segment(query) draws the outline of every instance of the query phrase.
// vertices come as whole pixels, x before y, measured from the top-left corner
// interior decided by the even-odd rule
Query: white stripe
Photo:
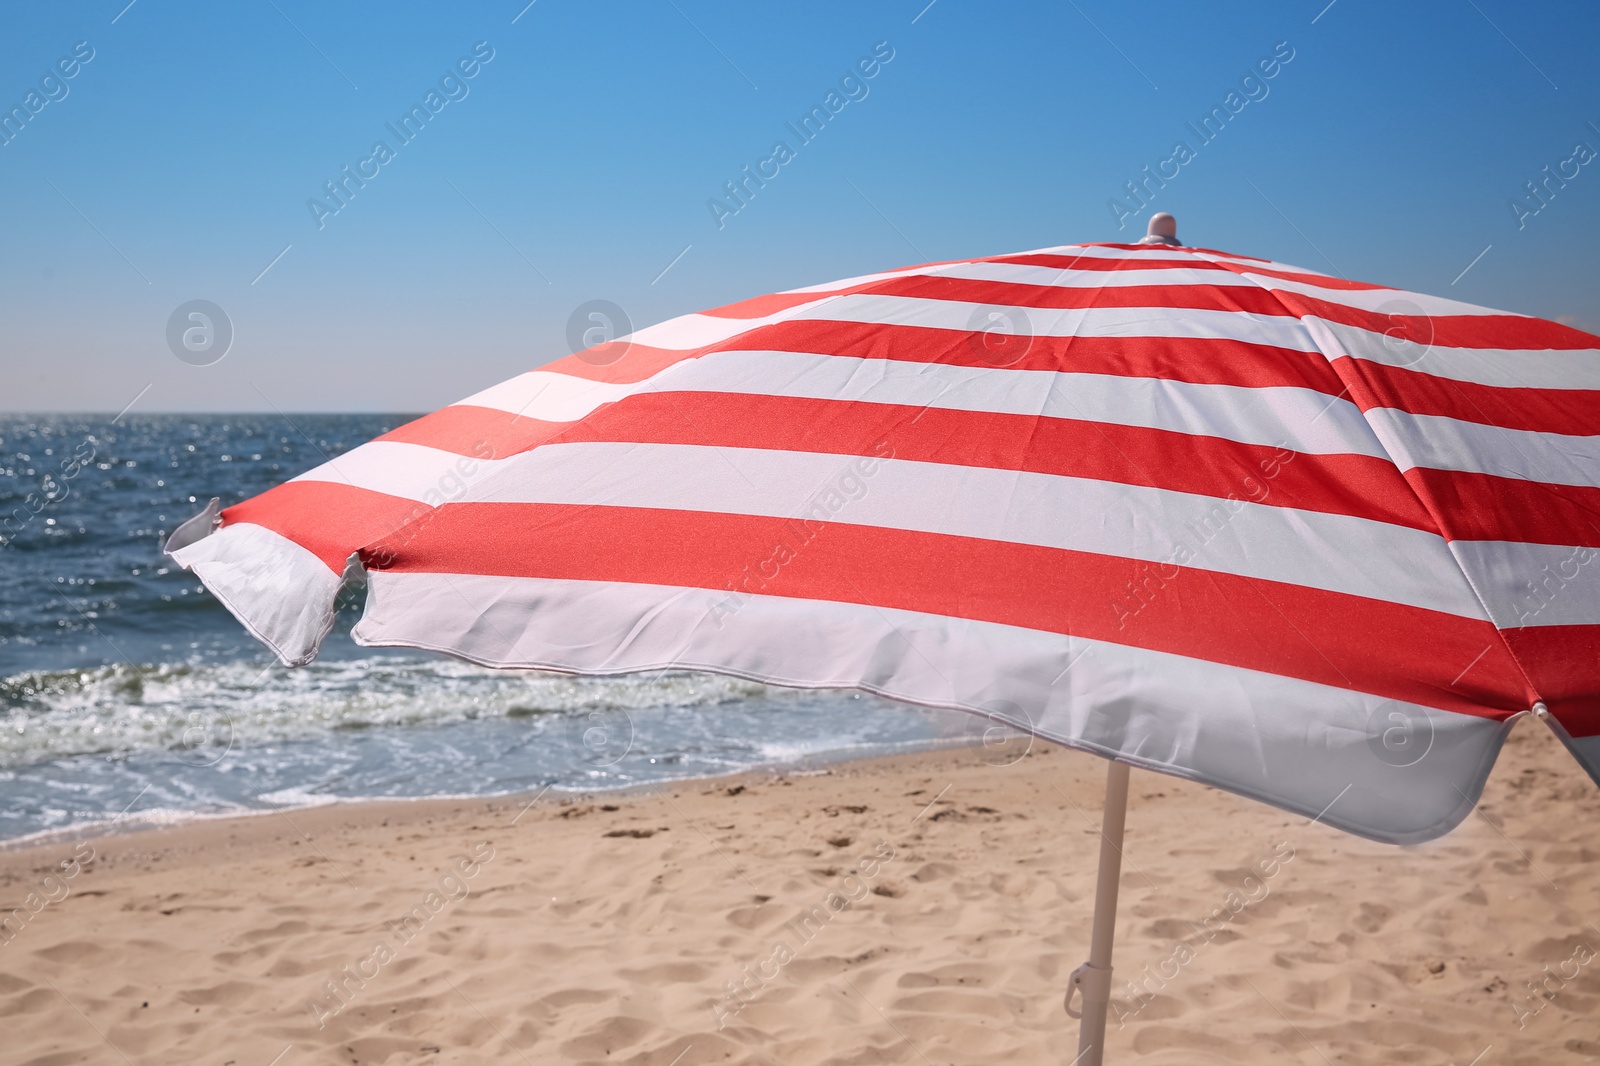
[[[1303,267],[1266,260],[1210,253],[1184,247],[1152,246],[1135,249],[1123,249],[1086,245],[1069,245],[1006,254],[985,259],[1009,259],[1032,255],[1076,256],[1099,259],[1136,260],[1146,259],[1167,260],[1190,258],[1198,262],[1228,263],[1248,268],[1265,269],[1327,277],[1324,273]]]
[[[1195,567],[1387,600],[1479,619],[1484,615],[1432,534],[1351,517],[1240,502],[1231,505],[1205,496],[1087,479],[896,460],[860,468],[861,459],[835,455],[674,445],[590,444],[550,445],[504,460],[479,460],[407,442],[372,442],[294,480],[335,482],[429,503],[473,501],[623,505],[804,518],[829,492],[862,497],[825,516],[831,521],[1004,540],[1167,563],[1179,556]],[[1455,541],[1451,547],[1500,626],[1600,624],[1600,567],[1595,549],[1510,542]],[[329,579],[324,565],[299,546],[251,525],[237,525],[237,531],[173,553],[184,564],[204,573],[232,541],[251,540],[237,550],[267,558],[267,570],[294,582]],[[279,652],[288,659],[304,652],[305,631],[292,650]],[[1270,491],[1270,481],[1256,479],[1257,491]]]
[[[1355,517],[1249,502],[1270,497],[1272,480],[1256,469],[1239,469],[1234,501],[1162,489],[1030,472],[807,452],[633,443],[548,444],[503,460],[480,461],[412,444],[374,441],[296,480],[334,481],[429,503],[464,502],[636,507],[808,519],[1035,545],[1166,564],[1184,566],[1394,602],[1476,619],[1486,616],[1441,536]],[[1107,601],[1107,613],[1120,618],[1126,607]],[[1130,582],[1148,577],[1129,567]]]
[[[687,351],[727,341],[745,332],[782,321],[830,321],[917,326],[968,332],[990,312],[1016,312],[1018,305],[977,303],[860,293],[853,293],[796,306],[770,315],[747,319],[733,319],[697,314],[686,315],[634,332],[628,340],[658,348]],[[1225,339],[1310,352],[1322,350],[1298,319],[1290,316],[1252,314],[1247,312],[1156,307],[1037,308],[1023,306],[1032,336],[1075,337],[1160,337]]]
[[[1311,316],[1264,315],[1247,312],[1159,307],[1044,308],[857,293],[791,308],[760,319],[733,320],[690,315],[638,332],[633,338],[656,347],[686,350],[727,341],[748,330],[781,321],[840,321],[925,327],[968,332],[993,313],[1015,322],[1019,308],[1027,324],[1015,332],[1048,337],[1081,337],[1221,339],[1325,355],[1329,360],[1345,355],[1405,367],[1440,377],[1503,387],[1600,389],[1600,351],[1514,350],[1431,347]],[[1419,301],[1408,294],[1394,295],[1393,314],[1411,313]]]
[[[249,523],[232,523],[170,554],[179,564],[192,571],[252,635],[272,649],[285,666],[299,666],[311,662],[335,619],[334,602],[343,579],[309,550],[271,530]]]
[[[784,321],[837,321],[915,326],[969,332],[992,313],[1014,318],[1020,306],[1030,335],[1056,337],[1144,337],[1221,339],[1324,355],[1329,359],[1347,356],[1410,369],[1437,377],[1498,387],[1600,390],[1600,349],[1482,349],[1426,345],[1310,315],[1261,315],[1248,312],[1160,307],[1041,308],[1026,305],[939,300],[868,293],[855,293],[823,298],[759,318],[733,319],[697,314],[685,315],[635,332],[629,339],[654,347],[685,351],[725,342],[749,330]],[[1351,307],[1402,315],[1431,314],[1500,314],[1504,313],[1396,290],[1357,297],[1342,292],[1336,300]],[[1004,264],[985,264],[985,270]]]
[[[723,318],[701,314],[684,315],[636,331],[625,338],[628,342],[677,351],[687,351],[728,340],[745,332],[792,318],[804,310],[836,298],[826,297],[769,315],[752,318]]]
[[[1357,310],[1401,316],[1525,317],[1477,305],[1418,293],[1385,288],[1369,289],[1336,289],[1246,272],[1242,276],[1263,288],[1306,296],[1325,302],[1335,303]]]
[[[1260,289],[1306,296],[1324,302],[1335,303],[1357,310],[1398,315],[1522,317],[1468,303],[1391,289],[1348,289],[1328,287],[1248,272],[1237,272],[1218,267],[1130,269],[1114,271],[1048,267],[992,262],[975,262],[942,267],[925,275],[974,281],[1073,289],[1097,289],[1146,286],[1167,288],[1204,287]]]
[[[432,507],[465,499],[467,490],[493,472],[504,467],[508,460],[485,460],[415,443],[379,440],[360,445],[338,458],[295,477],[291,481],[341,484],[420,502]],[[367,539],[369,543],[397,530],[388,529],[369,533]]]
[[[1164,337],[1232,340],[1309,352],[1321,351],[1309,333],[1294,316],[1253,314],[1249,312],[1160,307],[1024,308],[1033,336],[1066,337]],[[975,316],[1018,309],[1011,305],[901,297],[862,293],[843,296],[820,307],[796,308],[793,320],[819,320],[902,325],[969,331]]]
[[[1260,287],[1249,279],[1228,270],[1207,266],[1117,270],[1113,271],[1053,267],[997,262],[973,262],[944,267],[928,276],[974,281],[1067,288],[1084,288],[1093,289],[1142,286],[1182,287],[1207,285],[1255,288]]]
[[[638,383],[611,383],[594,381],[552,371],[538,370],[524,373],[469,396],[456,406],[481,407],[502,411],[530,419],[553,422],[573,422],[585,417],[596,408],[637,392],[648,391],[669,367]]]
[[[797,353],[726,351],[675,363],[643,382],[624,384],[590,382],[547,371],[533,371],[479,393],[465,402],[547,421],[574,421],[600,405],[639,392],[702,391],[865,402],[1074,419],[1160,429],[1319,454],[1386,455],[1377,438],[1355,404],[1309,389],[1198,384],[1162,379],[1004,369]]]
[[[827,293],[881,280],[915,276],[944,276],[947,272],[960,270],[965,267],[1009,266],[992,262],[990,257],[946,262],[942,264],[920,265],[854,276],[818,284],[782,290],[781,294]],[[1007,254],[998,258],[1012,258],[1031,255],[1061,255],[1105,259],[1173,258],[1171,249],[1159,249],[1160,255],[1147,249],[1132,253],[1111,248],[1092,248],[1082,245],[1054,246]],[[1226,262],[1288,270],[1299,270],[1262,261],[1196,256],[1201,261]],[[1051,271],[1055,268],[1032,267],[1016,267],[1016,269]],[[1101,271],[1096,273],[1103,277],[1110,272]]]
[[[1559,625],[1600,625],[1600,552],[1597,548],[1494,541],[1455,541],[1450,546],[1488,605],[1491,617],[1500,628]]]
[[[1508,727],[1501,723],[1177,655],[1005,626],[853,604],[636,584],[377,572],[370,575],[368,608],[352,634],[362,645],[427,647],[498,667],[534,667],[603,675],[661,668],[707,669],[782,685],[815,688],[859,688],[908,702],[997,714],[1049,739],[1229,789],[1357,833],[1397,843],[1426,840],[1448,831],[1470,811]]]
[[[800,452],[631,443],[550,444],[505,461],[465,491],[464,501],[642,507],[834,522],[1025,544],[1192,567],[1406,604],[1481,620],[1486,617],[1441,536],[1360,518],[1250,503],[1246,478],[1259,498],[1270,498],[1271,482],[1254,469],[1240,469],[1235,501],[1147,487],[1030,472]],[[409,465],[410,455],[395,455],[393,466]],[[1115,604],[1106,603],[1107,616],[1120,616]],[[1137,584],[1141,576],[1129,567],[1129,579]]]
[[[1600,390],[1600,350],[1516,349],[1459,348],[1427,345],[1307,315],[1302,321],[1313,336],[1317,337],[1332,359],[1342,355],[1408,369],[1441,378],[1496,387]],[[1409,294],[1400,294],[1403,299],[1417,299]]]
[[[1300,295],[1366,312],[1413,316],[1481,316],[1522,317],[1472,304],[1393,289],[1345,289],[1283,279],[1247,271],[1235,272],[1219,267],[1133,269],[1104,271],[979,261],[945,266],[925,272],[923,276],[995,283],[1069,289],[1099,289],[1133,287],[1156,287],[1176,289],[1191,287],[1256,289]],[[1016,306],[1037,307],[1025,301],[1015,301]]]
[[[1377,408],[1367,411],[1367,419],[1401,470],[1420,468],[1465,471],[1517,478],[1555,485],[1591,486],[1600,483],[1600,436],[1579,436],[1518,430],[1463,421],[1442,416],[1413,414],[1389,408]]]

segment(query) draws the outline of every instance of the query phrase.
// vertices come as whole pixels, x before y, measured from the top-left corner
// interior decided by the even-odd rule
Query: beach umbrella
[[[1543,717],[1593,776],[1600,764],[1600,339],[1560,324],[1179,243],[1168,215],[1141,244],[1084,244],[906,268],[755,298],[611,338],[599,314],[593,345],[391,431],[253,499],[204,511],[174,532],[167,549],[288,665],[309,663],[332,624],[341,583],[364,569],[368,602],[352,636],[359,644],[433,649],[486,665],[605,675],[672,668],[713,671],[785,686],[859,689],[924,706],[959,709],[1111,760],[1091,959],[1073,975],[1068,1010],[1083,1015],[1080,1062],[1099,1062],[1111,982],[1111,947],[1129,766],[1192,778],[1383,842],[1414,843],[1446,833],[1471,809],[1516,716]]]

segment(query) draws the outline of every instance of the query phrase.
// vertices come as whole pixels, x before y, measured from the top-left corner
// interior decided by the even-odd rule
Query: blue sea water
[[[357,647],[348,639],[365,591],[351,585],[340,599],[339,623],[316,663],[293,671],[280,666],[197,582],[160,551],[166,535],[216,495],[227,505],[254,495],[410,419],[403,415],[126,415],[114,421],[108,416],[0,416],[0,841],[91,824],[122,824],[365,798],[496,794],[553,788],[582,791],[923,748],[972,738],[976,720],[848,692],[801,692],[692,672],[592,680],[532,671],[495,671],[427,653]]]

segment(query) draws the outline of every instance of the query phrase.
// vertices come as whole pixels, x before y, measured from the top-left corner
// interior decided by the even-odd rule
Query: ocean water
[[[983,739],[980,718],[915,708],[852,692],[801,692],[705,674],[673,673],[593,680],[531,671],[494,671],[429,653],[356,647],[347,636],[365,597],[360,585],[345,588],[337,626],[317,663],[293,671],[282,667],[190,576],[161,554],[165,535],[216,495],[227,504],[249,497],[410,419],[404,415],[129,416],[0,416],[0,841],[92,824],[119,825],[355,799],[499,794],[544,788],[584,791],[910,750]]]

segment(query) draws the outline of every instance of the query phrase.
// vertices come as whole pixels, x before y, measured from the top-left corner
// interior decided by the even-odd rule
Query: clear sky
[[[1600,150],[1600,10],[1591,2],[1177,2],[901,0],[769,4],[718,0],[508,0],[491,3],[314,3],[309,0],[98,0],[0,9],[0,195],[6,205],[0,264],[0,409],[54,411],[172,411],[429,410],[568,352],[568,319],[588,300],[611,300],[638,326],[748,296],[911,263],[1140,236],[1151,211],[1173,211],[1186,241],[1600,329],[1600,162],[1576,161],[1577,144]],[[169,350],[168,319],[192,299],[217,304],[233,326],[232,348],[211,366]],[[1174,176],[1122,231],[1110,202],[1146,165]],[[741,207],[722,188],[746,166],[773,174]],[[786,125],[831,102],[838,110],[808,143]],[[1533,201],[1523,187],[1548,167],[1574,175]],[[1189,127],[1216,107],[1230,117],[1208,143]],[[347,168],[369,176],[334,201],[323,187]],[[416,104],[427,117],[407,142],[392,129]]]

